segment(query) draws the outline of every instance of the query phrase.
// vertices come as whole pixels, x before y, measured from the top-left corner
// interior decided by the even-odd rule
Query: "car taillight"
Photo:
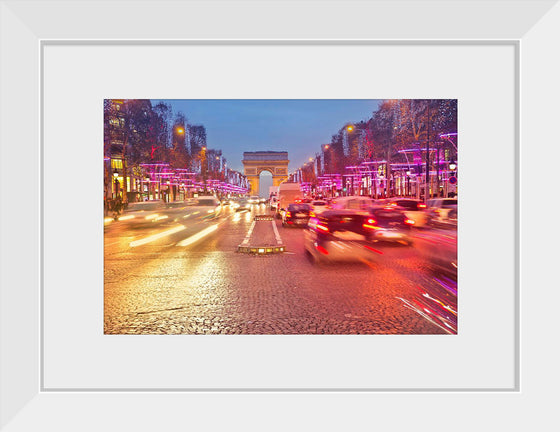
[[[365,221],[367,222],[363,224],[363,227],[369,229],[376,229],[378,228],[374,225],[378,222],[375,219],[369,218]]]
[[[410,225],[414,225],[415,223],[415,221],[411,219],[405,219],[404,223]]]
[[[316,214],[312,211],[309,213],[310,217],[316,217]]]
[[[316,227],[319,231],[320,230],[324,232],[329,232],[329,230],[327,226],[323,225],[318,223],[317,225],[316,223]]]
[[[418,204],[418,208],[425,208],[427,207],[426,204],[420,203]]]
[[[325,248],[319,245],[316,246],[317,250],[326,255],[330,254],[329,253]]]
[[[291,217],[291,212],[287,211],[286,213],[286,217],[289,217],[287,218]]]

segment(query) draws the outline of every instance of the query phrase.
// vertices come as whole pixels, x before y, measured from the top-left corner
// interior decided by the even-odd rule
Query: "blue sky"
[[[208,148],[221,149],[230,168],[242,171],[242,159],[244,151],[288,151],[290,161],[289,168],[291,172],[320,151],[321,144],[330,143],[332,135],[347,123],[368,119],[377,108],[379,101],[375,100],[163,100],[171,105],[174,113],[181,111],[187,118],[189,124],[202,124],[206,127]],[[160,101],[153,99],[153,104]]]
[[[315,99],[311,100],[162,100],[173,108],[173,113],[182,112],[186,117],[189,124],[202,124],[206,127],[208,148],[221,150],[230,168],[243,172],[242,158],[245,151],[287,151],[290,162],[288,171],[292,172],[318,153],[322,144],[330,143],[332,135],[347,123],[367,120],[378,107],[380,101],[360,99],[351,100],[335,99]],[[261,178],[266,187],[269,179]],[[151,100],[155,104],[161,100]]]

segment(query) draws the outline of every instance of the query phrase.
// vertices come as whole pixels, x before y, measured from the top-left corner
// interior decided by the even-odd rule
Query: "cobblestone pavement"
[[[236,248],[246,236],[255,214],[230,211],[218,220],[198,220],[184,229],[138,247],[130,247],[130,242],[176,226],[180,219],[171,217],[162,224],[140,228],[124,223],[106,228],[105,241],[104,332],[108,334],[435,334],[444,333],[440,328],[405,306],[400,298],[411,298],[419,287],[427,287],[435,283],[431,272],[413,247],[386,247],[382,256],[372,264],[340,264],[318,268],[309,262],[303,252],[303,233],[301,229],[283,228],[277,220],[278,231],[287,249],[287,253],[262,256],[238,253]],[[205,237],[188,246],[177,246],[186,237],[197,231],[214,225],[218,227]]]

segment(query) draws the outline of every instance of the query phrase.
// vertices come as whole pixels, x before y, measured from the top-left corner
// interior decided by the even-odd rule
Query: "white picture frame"
[[[543,157],[552,162],[559,153],[543,124],[554,126],[558,60],[553,57],[559,38],[560,8],[557,1],[417,1],[366,2],[321,1],[287,2],[141,2],[88,2],[0,2],[0,54],[1,196],[0,407],[0,429],[9,431],[46,430],[161,430],[185,425],[208,430],[337,430],[354,430],[373,425],[392,430],[436,430],[450,427],[461,430],[487,430],[548,429],[558,421],[554,418],[554,393],[558,380],[553,349],[555,317],[553,308],[559,298],[549,269],[554,267],[553,255],[539,255],[558,240],[558,233],[534,235],[534,228],[544,223],[541,205],[548,202],[554,183],[553,170],[535,173]],[[73,44],[112,43],[155,44],[175,44],[187,41],[208,41],[234,45],[249,40],[263,45],[287,42],[296,45],[311,41],[358,46],[376,41],[397,44],[404,41],[421,46],[436,41],[451,45],[471,42],[512,45],[517,57],[511,66],[516,78],[516,148],[512,150],[516,181],[505,190],[515,192],[514,208],[497,210],[515,212],[516,250],[511,251],[515,284],[515,378],[512,386],[499,389],[424,389],[420,391],[385,388],[377,390],[335,389],[272,389],[258,388],[171,390],[158,387],[134,390],[51,388],[44,383],[44,295],[41,282],[49,268],[44,267],[43,230],[50,230],[42,219],[44,160],[42,137],[44,126],[42,80],[42,49],[47,44]],[[551,211],[547,209],[547,219],[555,219]],[[181,17],[190,17],[187,27]],[[486,317],[491,332],[492,317]]]

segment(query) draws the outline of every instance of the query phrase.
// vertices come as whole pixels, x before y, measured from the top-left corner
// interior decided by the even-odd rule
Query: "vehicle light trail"
[[[176,233],[185,229],[185,226],[181,225],[175,227],[154,235],[132,242],[128,245],[131,247],[135,247],[143,245],[154,241],[175,233]]]
[[[178,243],[177,242],[177,246],[187,246],[194,243],[199,240],[216,230],[217,230],[218,226],[218,224],[217,224],[210,226],[201,231],[194,235],[185,239]]]

